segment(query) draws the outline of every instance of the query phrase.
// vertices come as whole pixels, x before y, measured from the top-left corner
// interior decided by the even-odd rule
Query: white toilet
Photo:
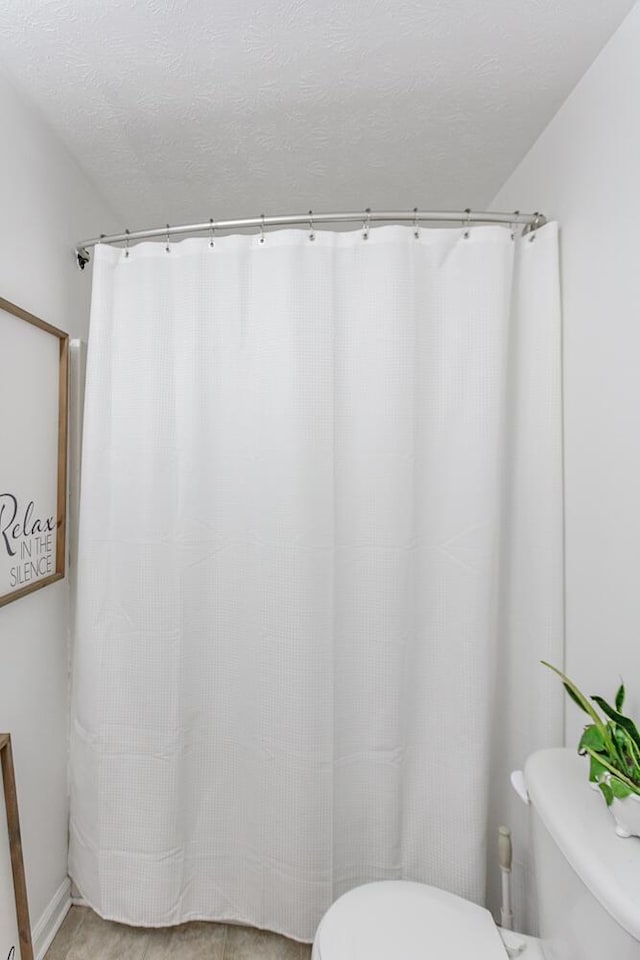
[[[589,788],[585,763],[573,751],[557,749],[538,752],[530,757],[525,768],[525,779],[532,810],[532,837],[536,874],[540,940],[500,931],[487,910],[437,888],[406,881],[388,881],[368,884],[351,890],[332,905],[320,923],[313,946],[312,960],[502,960],[516,956],[531,960],[640,960],[640,838],[621,839],[615,834],[615,825],[599,793]]]

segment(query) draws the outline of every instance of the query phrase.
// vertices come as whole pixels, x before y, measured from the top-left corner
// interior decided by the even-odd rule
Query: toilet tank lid
[[[640,838],[622,839],[616,835],[614,821],[600,792],[592,788],[588,781],[588,763],[573,750],[559,748],[540,751],[529,757],[525,767],[525,780],[532,804],[552,838],[574,871],[607,912],[632,936],[640,942]]]

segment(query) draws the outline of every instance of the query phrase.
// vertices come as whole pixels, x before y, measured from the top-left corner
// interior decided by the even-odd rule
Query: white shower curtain
[[[533,747],[558,742],[561,730],[561,694],[537,660],[560,661],[562,638],[560,359],[557,229],[552,223],[520,241],[502,227],[419,231],[393,225],[362,233],[288,231],[245,237],[135,246],[129,251],[97,246],[87,375],[72,722],[70,871],[83,896],[103,916],[139,925],[168,925],[195,918],[238,921],[308,940],[331,900],[356,884],[376,879],[409,878],[435,884],[481,902],[485,895],[490,793],[495,817],[504,815],[508,787],[503,774]]]

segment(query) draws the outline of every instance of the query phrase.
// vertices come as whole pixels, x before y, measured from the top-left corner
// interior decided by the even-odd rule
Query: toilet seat
[[[488,911],[457,896],[434,887],[407,881],[384,881],[357,887],[339,898],[326,913],[318,928],[314,942],[312,960],[506,960],[507,953],[492,917]]]

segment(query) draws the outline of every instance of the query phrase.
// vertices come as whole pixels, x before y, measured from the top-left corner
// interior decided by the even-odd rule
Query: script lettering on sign
[[[18,588],[38,579],[51,575],[55,569],[55,516],[39,516],[33,499],[22,504],[15,494],[7,492],[0,494],[0,553],[8,558],[8,584],[8,588]]]

